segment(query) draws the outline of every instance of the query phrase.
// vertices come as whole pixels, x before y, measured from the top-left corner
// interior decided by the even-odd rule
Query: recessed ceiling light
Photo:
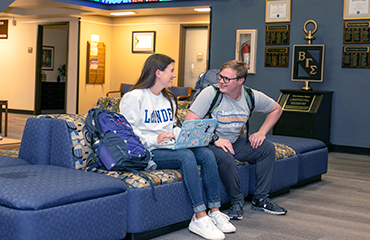
[[[209,8],[195,8],[194,11],[201,12],[209,12],[212,10]]]
[[[113,13],[109,13],[112,15],[117,16],[132,15],[137,14],[134,12],[115,12]]]

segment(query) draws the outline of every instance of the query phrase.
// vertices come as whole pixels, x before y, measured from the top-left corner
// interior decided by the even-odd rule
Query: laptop
[[[213,133],[216,127],[217,123],[217,119],[202,119],[198,120],[192,120],[184,121],[181,130],[176,139],[171,139],[163,142],[157,147],[162,148],[175,149],[190,148],[208,146],[210,142]]]

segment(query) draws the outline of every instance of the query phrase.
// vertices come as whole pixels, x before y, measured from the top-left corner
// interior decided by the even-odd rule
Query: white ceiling
[[[80,5],[69,4],[51,0],[15,0],[12,4],[1,13],[0,12],[0,17],[34,18],[55,18],[75,16],[82,16],[86,15],[95,16],[100,16],[113,17],[109,14],[112,12],[133,11],[136,12],[136,16],[163,15],[195,14],[194,7],[161,8],[149,9],[143,9],[117,10],[113,11],[109,10],[103,10],[91,7],[80,6]],[[136,6],[133,3],[132,6]]]

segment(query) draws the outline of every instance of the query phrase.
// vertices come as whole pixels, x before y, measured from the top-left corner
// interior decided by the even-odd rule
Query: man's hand
[[[260,145],[261,146],[265,139],[266,138],[265,135],[259,132],[257,132],[249,136],[249,140],[250,144],[253,149],[257,149]]]
[[[232,145],[230,141],[226,139],[223,139],[219,138],[218,140],[214,142],[214,145],[221,148],[226,152],[228,152],[228,151],[233,155],[235,155],[235,153],[233,149]]]

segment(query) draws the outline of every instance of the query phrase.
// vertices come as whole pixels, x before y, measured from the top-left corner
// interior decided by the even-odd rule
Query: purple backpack
[[[145,149],[138,136],[134,132],[132,127],[125,117],[121,114],[103,109],[93,108],[89,110],[86,120],[87,139],[91,139],[91,144],[95,157],[97,163],[100,167],[104,167],[108,170],[119,171],[133,171],[144,170],[147,166],[150,159],[150,152]]]

